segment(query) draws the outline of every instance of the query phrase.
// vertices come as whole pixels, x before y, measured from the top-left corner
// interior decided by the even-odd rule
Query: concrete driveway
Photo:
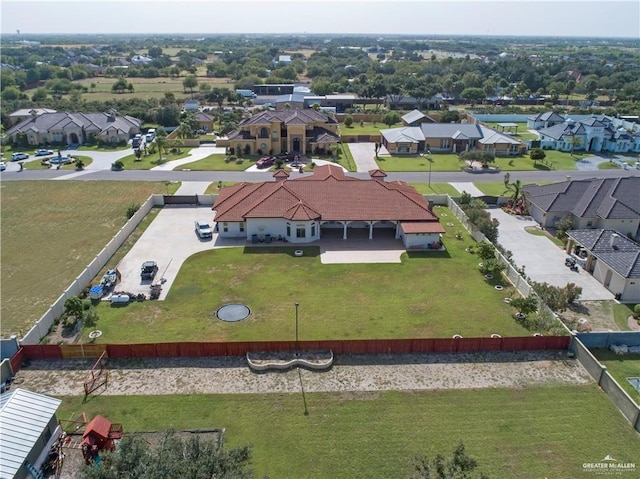
[[[371,170],[378,169],[378,166],[375,160],[375,143],[348,143],[348,146],[351,152],[358,172],[367,172]],[[383,150],[378,153],[383,155]]]
[[[207,219],[212,221],[214,216],[210,206],[187,206],[176,205],[165,206],[158,212],[156,217],[118,266],[121,276],[121,282],[116,286],[116,290],[130,292],[135,294],[142,293],[149,295],[151,281],[141,281],[140,274],[140,267],[144,261],[155,261],[158,265],[159,270],[155,281],[164,280],[160,299],[164,299],[185,260],[195,253],[220,247],[243,246],[247,241],[241,240],[219,239],[216,233],[211,240],[200,240],[194,229],[194,223],[196,219]]]
[[[566,257],[564,250],[555,245],[546,237],[533,235],[524,230],[527,226],[535,227],[539,225],[529,217],[524,217],[506,214],[502,209],[497,208],[488,210],[492,218],[496,218],[500,222],[498,242],[506,249],[512,252],[514,261],[519,266],[525,266],[525,272],[535,282],[545,282],[555,286],[564,287],[569,281],[583,288],[580,300],[612,300],[614,295],[582,268],[575,273],[563,264]]]

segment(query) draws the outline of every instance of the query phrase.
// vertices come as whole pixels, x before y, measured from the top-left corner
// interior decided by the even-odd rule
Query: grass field
[[[387,126],[387,125],[381,122],[374,123],[370,123],[364,122],[361,127],[359,122],[354,122],[349,128],[343,123],[339,124],[340,133],[343,135],[379,135],[381,129],[386,129],[399,127],[403,126],[402,123],[397,123],[391,126]]]
[[[450,337],[455,334],[473,337],[496,333],[506,336],[531,335],[511,317],[513,310],[501,300],[515,292],[505,281],[503,292],[492,288],[499,279],[489,282],[477,270],[477,257],[464,251],[473,242],[467,235],[462,241],[454,238],[455,232],[464,230],[446,208],[437,208],[439,214],[448,214],[446,221],[452,224],[444,238],[446,252],[414,252],[404,255],[402,264],[321,264],[317,247],[304,247],[305,255],[300,258],[293,255],[294,247],[256,247],[217,249],[200,253],[186,259],[164,302],[133,303],[124,308],[112,308],[105,304],[98,306],[99,319],[98,328],[104,332],[99,341],[108,343],[182,341],[229,341],[280,340],[292,337],[293,302],[300,302],[300,340],[429,337]],[[251,318],[240,323],[225,323],[214,318],[218,306],[231,302],[246,303],[252,310]]]
[[[453,186],[448,183],[434,183],[432,182],[430,186],[426,183],[409,183],[409,185],[414,187],[420,194],[446,194],[453,197],[459,197],[460,193]]]
[[[151,193],[163,193],[167,188],[164,183],[145,182],[29,181],[8,181],[1,184],[0,221],[2,236],[1,260],[2,266],[2,288],[0,294],[1,301],[2,337],[26,332],[82,270],[126,222],[125,211],[130,204],[143,202]]]
[[[111,91],[112,85],[116,82],[116,78],[109,78],[102,77],[98,78],[90,78],[76,81],[73,83],[79,83],[87,88],[88,92],[83,94],[83,98],[89,101],[106,101],[118,99],[125,99],[134,98],[148,99],[153,98],[160,99],[164,97],[164,93],[173,92],[177,100],[189,99],[192,95],[188,92],[185,92],[182,84],[184,77],[175,78],[171,77],[149,78],[127,78],[127,82],[133,83],[134,88],[134,93],[114,93]],[[198,80],[198,84],[208,84],[214,87],[220,87],[233,88],[233,81],[223,78],[210,78],[199,75]],[[95,89],[90,86],[95,83]]]
[[[603,392],[592,385],[579,386],[560,385],[534,388],[352,393],[306,393],[306,399],[309,415],[305,416],[302,396],[297,394],[231,395],[97,396],[82,405],[82,397],[64,398],[57,417],[65,419],[75,417],[83,410],[89,418],[101,413],[112,421],[123,423],[125,432],[193,428],[226,428],[225,440],[229,446],[253,444],[253,465],[257,478],[267,474],[271,479],[306,478],[390,478],[410,476],[410,459],[418,453],[433,457],[438,453],[449,456],[460,441],[464,442],[467,453],[478,461],[483,472],[493,478],[528,479],[593,477],[581,469],[584,462],[598,462],[608,454],[623,462],[638,462],[640,439]]]
[[[208,171],[212,170],[221,171],[242,171],[253,165],[260,157],[256,155],[243,156],[243,161],[239,164],[235,161],[226,162],[225,160],[229,156],[224,154],[212,154],[200,160],[189,163],[183,166],[195,171]]]
[[[640,390],[636,389],[628,382],[626,378],[631,377],[640,378],[640,354],[634,354],[616,355],[614,352],[607,349],[592,349],[591,351],[600,362],[607,367],[608,372],[615,378],[618,383],[629,395],[636,403],[640,403]]]

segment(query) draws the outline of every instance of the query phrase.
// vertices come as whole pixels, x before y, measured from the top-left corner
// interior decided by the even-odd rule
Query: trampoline
[[[216,316],[221,320],[227,322],[236,322],[241,321],[247,318],[251,313],[251,311],[249,307],[243,304],[230,304],[220,307],[216,312]]]

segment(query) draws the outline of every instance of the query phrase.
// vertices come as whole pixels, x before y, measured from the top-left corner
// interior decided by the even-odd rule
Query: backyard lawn
[[[598,360],[603,364],[618,383],[629,395],[636,403],[640,403],[640,389],[636,389],[627,379],[628,377],[633,378],[640,378],[640,354],[630,354],[618,355],[607,349],[592,349],[591,351]]]
[[[385,125],[382,121],[375,123],[364,122],[362,127],[359,122],[354,121],[352,125],[348,127],[343,123],[339,124],[340,133],[343,135],[379,135],[381,129],[387,129],[392,128],[401,127],[404,125],[400,122],[395,124],[391,126]]]
[[[504,128],[504,132],[507,133],[511,131],[513,133],[512,137],[519,140],[523,142],[530,140],[538,140],[538,135],[528,131],[527,124],[526,122],[519,122],[517,127],[517,129],[513,128]],[[502,132],[503,128],[498,126],[498,123],[490,122],[486,122],[485,125],[497,131]]]
[[[516,293],[505,280],[504,291],[494,290],[495,281],[489,282],[478,271],[476,256],[466,252],[465,247],[473,243],[447,208],[436,208],[447,230],[444,239],[446,252],[412,252],[404,255],[401,264],[321,264],[317,247],[253,247],[210,250],[191,256],[183,265],[165,301],[133,303],[124,308],[112,308],[105,304],[100,304],[98,328],[104,332],[99,342],[120,343],[181,341],[248,341],[289,339],[293,337],[292,320],[295,302],[300,303],[300,340],[430,337],[450,337],[455,334],[471,337],[486,337],[494,333],[506,336],[531,335],[512,318],[513,309],[503,302],[503,297]],[[215,310],[224,304],[237,302],[247,304],[253,312],[249,319],[239,323],[224,323],[215,318]],[[304,249],[304,257],[293,256],[294,249]],[[463,241],[454,238],[457,231],[463,232]]]
[[[82,181],[6,181],[1,183],[0,220],[2,235],[1,261],[2,267],[2,287],[0,295],[1,336],[8,337],[12,334],[26,333],[33,324],[60,295],[83,269],[126,222],[126,210],[129,205],[143,202],[153,193],[164,193],[168,187],[163,183],[152,182]]]
[[[306,393],[308,415],[304,415],[303,397],[299,394],[227,395],[94,396],[84,405],[81,397],[64,398],[57,417],[64,419],[75,417],[83,410],[89,418],[99,414],[123,424],[125,432],[174,429],[225,428],[226,443],[230,446],[253,444],[252,465],[258,477],[268,476],[273,479],[286,479],[294,477],[339,479],[409,477],[411,460],[417,454],[450,456],[459,442],[463,441],[467,453],[478,461],[480,470],[492,478],[531,479],[593,477],[581,468],[585,462],[600,462],[608,453],[621,462],[638,462],[639,437],[603,392],[591,385],[563,385],[510,389],[499,388],[491,389],[391,392]]]

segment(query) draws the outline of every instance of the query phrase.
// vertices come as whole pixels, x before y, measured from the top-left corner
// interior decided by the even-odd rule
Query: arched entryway
[[[74,144],[78,144],[79,142],[78,135],[75,133],[71,133],[70,136],[70,143]]]
[[[292,142],[292,151],[296,153],[300,153],[301,149],[301,142],[299,138],[294,138]]]

